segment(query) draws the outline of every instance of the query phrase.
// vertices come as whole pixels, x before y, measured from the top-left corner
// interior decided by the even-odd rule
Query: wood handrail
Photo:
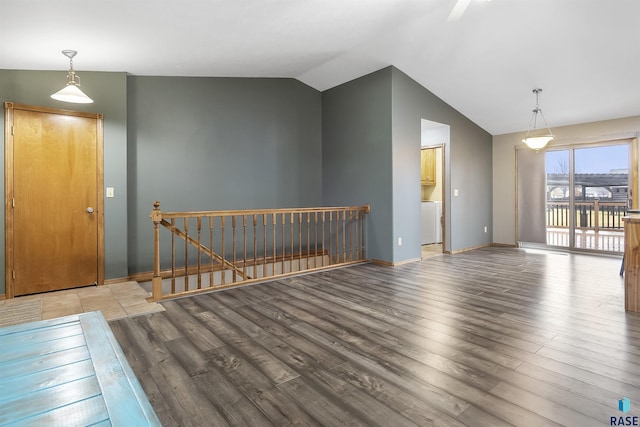
[[[258,215],[271,214],[304,213],[346,211],[354,211],[358,210],[366,213],[370,213],[370,206],[367,204],[362,206],[334,207],[299,208],[282,208],[266,209],[244,210],[229,210],[207,211],[166,212],[162,211],[162,218],[194,218],[199,217],[222,216]],[[156,201],[159,210],[160,203]]]

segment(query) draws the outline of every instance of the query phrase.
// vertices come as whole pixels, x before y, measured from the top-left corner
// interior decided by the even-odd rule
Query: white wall
[[[427,146],[444,145],[450,142],[450,126],[448,125],[423,119],[421,121],[421,146],[423,147]]]
[[[516,245],[516,219],[515,209],[516,205],[515,164],[515,147],[524,146],[521,141],[527,130],[523,132],[493,136],[493,242],[497,244]],[[640,132],[640,116],[560,127],[551,127],[555,138],[549,146],[560,145],[567,145],[593,141],[604,141],[624,136],[630,136]]]

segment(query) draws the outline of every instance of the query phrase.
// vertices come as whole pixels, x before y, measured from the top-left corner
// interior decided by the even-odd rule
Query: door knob
[[[94,211],[95,210],[91,207],[89,207],[85,210],[89,213],[93,213]]]

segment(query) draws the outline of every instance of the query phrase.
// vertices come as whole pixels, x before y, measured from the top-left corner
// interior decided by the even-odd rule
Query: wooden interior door
[[[30,294],[103,283],[103,214],[102,115],[19,105],[8,103],[6,125],[10,127],[11,137],[6,149],[7,213],[7,284],[8,296]]]

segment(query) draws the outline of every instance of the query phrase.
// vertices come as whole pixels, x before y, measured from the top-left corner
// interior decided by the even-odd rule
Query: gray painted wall
[[[323,158],[323,200],[325,204],[371,203],[371,210],[368,225],[368,258],[396,263],[421,257],[420,234],[420,171],[421,119],[450,125],[450,141],[445,144],[445,163],[447,210],[447,236],[446,249],[454,251],[491,243],[492,177],[491,135],[486,132],[395,67],[388,67],[328,90],[322,94]],[[453,187],[459,189],[459,197],[451,197]],[[402,238],[402,246],[398,245],[398,238]]]
[[[49,95],[61,89],[66,81],[66,71],[40,71],[0,70],[0,99],[3,103],[7,101],[16,103],[104,114],[104,162],[105,186],[115,187],[116,198],[105,199],[105,275],[106,279],[127,277],[127,142],[126,136],[127,122],[126,102],[127,90],[126,73],[87,72],[77,71],[82,80],[82,89],[96,101],[92,104],[71,104],[52,100]],[[0,284],[0,295],[5,292],[4,270],[5,266],[4,227],[0,227]],[[4,173],[1,178],[3,182],[0,188],[0,200],[4,200]],[[0,222],[4,224],[5,211],[0,209]],[[0,152],[2,165],[4,165],[4,148]],[[0,128],[4,141],[4,119]]]
[[[149,216],[154,200],[160,200],[162,210],[212,210],[318,206],[322,204],[321,97],[320,92],[292,79],[154,77],[128,77],[129,199],[129,273],[153,271],[153,228]]]
[[[395,246],[394,262],[419,257],[420,203],[419,197],[420,149],[420,120],[424,119],[450,125],[450,143],[445,145],[445,184],[447,249],[453,251],[491,244],[492,192],[492,136],[398,69],[391,67],[393,85],[393,131],[394,163],[393,186],[394,191],[393,212],[393,236],[402,236],[404,242],[402,247]],[[453,197],[453,189],[458,189],[459,196]],[[484,233],[485,224],[489,229]]]
[[[393,262],[398,262],[414,259],[419,259],[421,255],[421,186],[420,182],[421,170],[421,163],[420,159],[422,136],[422,120],[420,108],[416,103],[421,98],[407,92],[415,89],[412,83],[416,83],[392,66],[391,71],[392,90],[393,146],[393,237]],[[398,238],[402,238],[402,246],[398,245]]]
[[[450,141],[445,144],[445,196],[448,200],[447,211],[446,249],[454,251],[491,243],[492,192],[491,135],[486,132],[395,67],[387,67],[324,92],[322,96],[323,154],[323,200],[325,204],[370,203],[372,208],[368,224],[368,258],[396,263],[420,258],[420,171],[421,119],[450,125]],[[459,189],[459,197],[451,197],[453,187]],[[398,238],[402,238],[402,245],[398,246]],[[485,224],[489,229],[484,233]]]
[[[367,219],[367,258],[389,261],[393,260],[393,248],[390,243],[393,237],[391,226],[392,218],[392,172],[391,119],[391,69],[387,68],[333,88],[322,93],[322,121],[323,143],[322,147],[323,175],[323,204],[328,205],[362,205],[367,203],[371,204],[371,212]]]

